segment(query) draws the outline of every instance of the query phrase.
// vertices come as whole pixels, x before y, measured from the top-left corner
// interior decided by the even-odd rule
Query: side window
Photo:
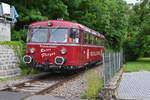
[[[79,30],[79,43],[83,43],[83,31],[81,30]]]
[[[79,43],[80,41],[80,33],[79,29],[72,28],[70,32],[70,34],[69,38],[72,38],[70,39],[69,40],[73,39],[72,40],[72,43]]]
[[[96,45],[96,36],[94,36],[94,45]]]
[[[104,46],[104,44],[105,44],[103,39],[101,39],[101,45]]]
[[[91,34],[90,33],[91,37],[91,41],[90,39],[92,45],[93,43],[93,35]]]
[[[93,44],[94,40],[94,38],[92,34],[90,34],[91,36],[90,41],[92,42],[89,44]]]
[[[84,32],[84,43],[87,44],[87,35],[85,31]]]
[[[95,37],[95,44],[97,45],[98,44],[97,41],[97,37]]]
[[[97,45],[101,45],[100,39],[101,38],[97,37]]]
[[[93,44],[93,35],[91,33],[91,44]]]
[[[91,44],[91,35],[92,34],[88,33],[88,44]]]
[[[93,46],[95,43],[94,39],[95,41],[95,37],[96,36],[92,35],[92,42]]]

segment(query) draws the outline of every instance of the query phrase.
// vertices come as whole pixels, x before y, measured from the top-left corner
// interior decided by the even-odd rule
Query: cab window
[[[70,31],[70,35],[68,41],[69,39],[69,43],[79,43],[80,41],[80,33],[79,29],[72,28]]]

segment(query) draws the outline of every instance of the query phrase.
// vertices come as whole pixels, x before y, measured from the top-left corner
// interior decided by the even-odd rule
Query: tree
[[[149,20],[150,14],[150,2],[147,0],[142,0],[141,2],[134,5],[130,7],[129,12],[130,12],[129,15],[129,26],[128,31],[129,33],[125,43],[125,47],[126,53],[128,56],[127,60],[129,57],[129,55],[131,59],[135,60],[141,56],[145,55],[144,54],[148,56],[149,55],[150,57],[150,38],[149,40],[150,36],[150,18]],[[135,49],[130,51],[128,49],[130,48]],[[133,41],[132,42],[132,43],[129,42]],[[127,45],[128,43],[128,47]]]
[[[13,4],[16,8],[20,15],[20,16],[16,25],[15,30],[20,31],[18,30],[22,30],[24,25],[28,25],[33,22],[41,20],[54,19],[61,18],[72,21],[80,23],[105,35],[106,39],[108,40],[108,44],[110,48],[112,48],[116,50],[120,50],[122,48],[122,44],[124,40],[125,35],[127,34],[128,22],[127,9],[127,5],[124,0],[38,0],[38,2],[35,2],[35,0],[16,0],[12,1],[8,0],[9,3]]]

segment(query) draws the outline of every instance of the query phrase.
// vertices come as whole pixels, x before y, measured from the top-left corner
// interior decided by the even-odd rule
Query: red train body
[[[24,62],[28,64],[30,66],[36,69],[43,71],[48,71],[61,69],[65,70],[69,69],[78,69],[84,67],[89,64],[96,63],[100,61],[101,61],[104,49],[103,43],[104,44],[105,39],[103,35],[80,24],[68,21],[60,20],[51,20],[47,21],[41,21],[34,23],[32,23],[29,27],[28,36],[27,41],[26,54],[24,57]]]

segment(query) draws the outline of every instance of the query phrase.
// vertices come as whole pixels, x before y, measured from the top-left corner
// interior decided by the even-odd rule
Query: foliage
[[[25,41],[26,35],[24,31],[24,25],[28,25],[33,22],[43,20],[50,20],[60,18],[80,23],[103,34],[106,37],[107,41],[107,47],[111,48],[118,51],[122,49],[123,45],[127,43],[128,39],[128,37],[133,38],[137,37],[136,41],[140,41],[139,44],[140,48],[142,48],[140,51],[145,53],[146,54],[150,55],[149,42],[148,36],[150,35],[150,17],[150,11],[150,4],[148,0],[141,0],[141,2],[134,5],[130,5],[128,4],[123,0],[38,0],[38,2],[35,2],[35,0],[2,0],[0,1],[5,2],[15,6],[20,16],[19,17],[12,34],[12,39],[15,40],[21,40]],[[132,46],[135,45],[134,47],[137,47],[136,44],[132,44]],[[129,48],[124,48],[127,49]],[[139,48],[134,48],[137,49]],[[139,55],[140,56],[141,52]]]
[[[27,33],[27,32],[24,28],[23,30],[15,31],[17,30],[12,30],[12,36],[11,37],[12,41],[22,41],[22,42],[26,41]]]
[[[87,77],[87,84],[86,93],[82,94],[81,93],[81,98],[84,99],[96,99],[99,95],[99,91],[101,87],[102,89],[103,83],[103,82],[100,78],[99,76],[98,78],[98,75],[92,71],[89,71]]]
[[[150,58],[141,58],[136,61],[128,62],[127,61],[127,65],[126,63],[124,71],[127,72],[135,72],[139,71],[144,70],[150,71]]]
[[[149,56],[150,54],[150,44],[149,46],[150,42],[150,18],[149,20],[150,14],[150,2],[147,1],[149,0],[141,0],[141,3],[139,3],[128,8],[131,8],[127,11],[129,11],[129,25],[128,32],[129,32],[127,36],[129,36],[126,39],[124,48],[125,50],[125,54],[127,54],[126,56],[126,60],[135,60],[139,57],[145,53],[145,55]],[[130,40],[127,39],[130,38]],[[131,48],[131,53],[130,51]]]
[[[26,35],[22,32],[23,28],[24,25],[28,25],[33,22],[35,21],[51,19],[63,18],[64,19],[76,22],[83,24],[88,27],[97,31],[105,35],[108,41],[108,44],[110,48],[121,50],[119,49],[122,47],[123,39],[122,39],[126,33],[128,24],[127,22],[128,18],[126,13],[127,5],[124,0],[38,0],[38,3],[33,0],[14,0],[16,1],[8,0],[1,0],[15,6],[20,16],[17,23],[15,27],[15,31],[14,31],[12,36],[13,40],[21,40],[21,38],[24,42],[25,40]]]
[[[141,56],[142,56],[142,54],[141,50],[143,50],[138,46],[140,46],[136,38],[131,38],[127,39],[124,43],[124,46],[125,58],[126,61],[133,61],[137,59]]]

